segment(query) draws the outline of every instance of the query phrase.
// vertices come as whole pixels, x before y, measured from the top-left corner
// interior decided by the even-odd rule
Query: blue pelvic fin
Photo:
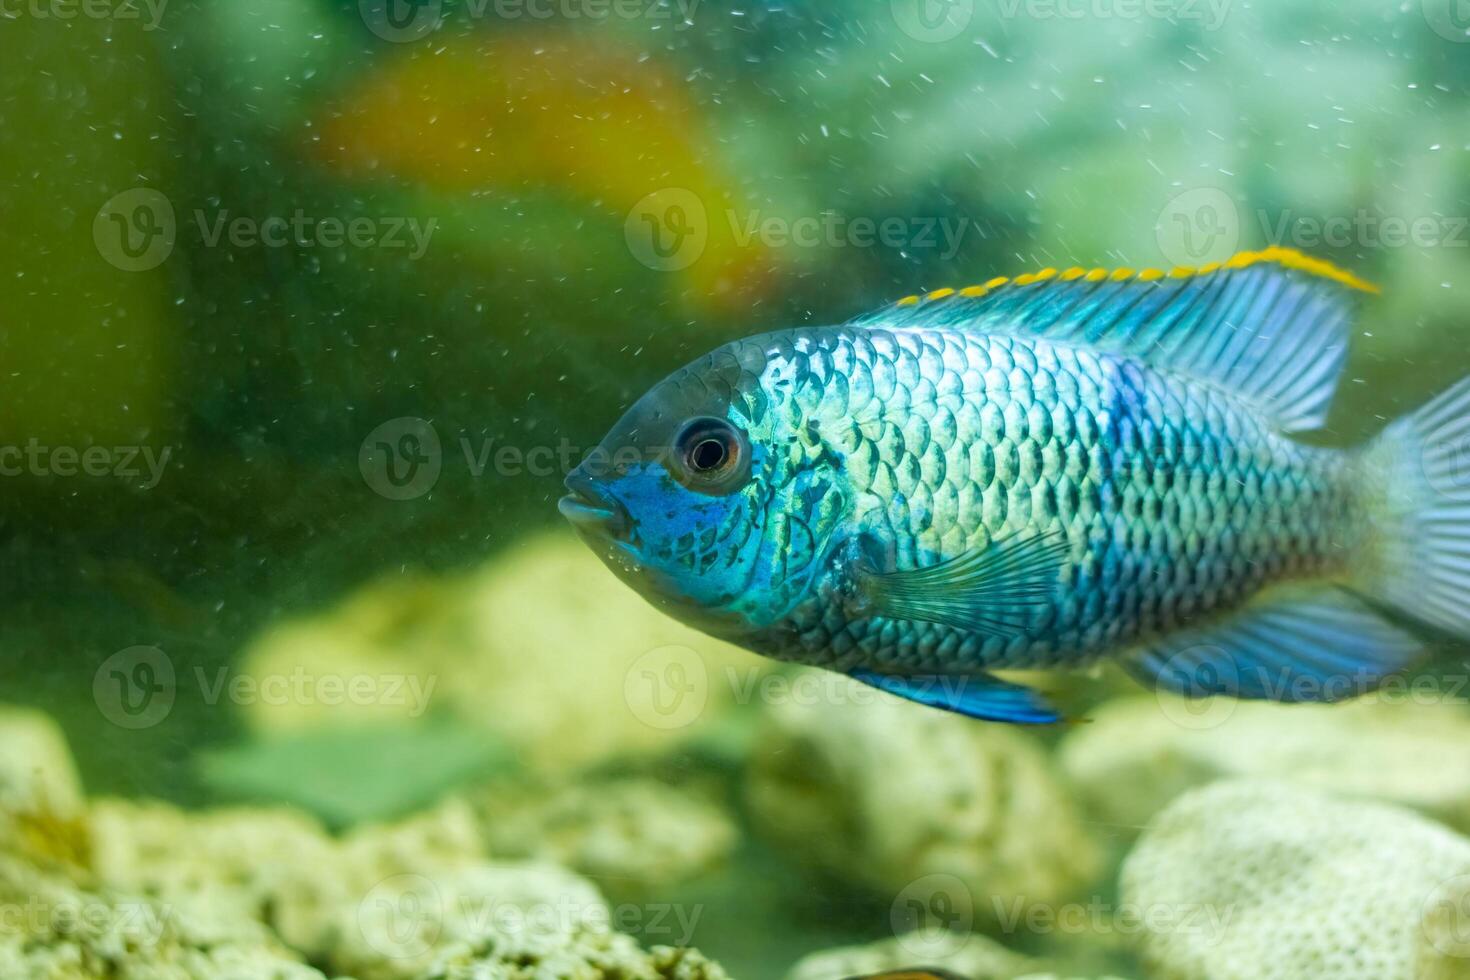
[[[1248,401],[1286,433],[1323,426],[1346,358],[1354,291],[1377,292],[1375,287],[1328,263],[1286,248],[1272,247],[1199,268],[1153,269],[1047,269],[1015,277],[998,277],[984,284],[914,296],[855,321],[857,325],[888,328],[935,327],[1048,339],[1134,358],[1152,366],[1209,381]]]
[[[1290,702],[1334,702],[1371,692],[1387,676],[1409,665],[1424,651],[1419,639],[1391,624],[1359,598],[1332,586],[1279,591],[1252,603],[1240,612],[1212,626],[1174,632],[1150,645],[1126,653],[1121,660],[1126,670],[1145,685],[1191,698],[1222,694],[1244,699]]]
[[[858,670],[849,674],[853,679],[908,700],[975,718],[1021,724],[1048,724],[1060,721],[1061,717],[1038,692],[1024,686],[1004,681],[984,673],[964,675],[929,674],[925,675],[900,675]]]
[[[1019,533],[927,567],[884,574],[861,568],[857,574],[857,587],[871,614],[892,619],[932,622],[971,632],[1006,637],[1018,636],[1030,625],[1038,611],[1048,605],[1056,589],[1060,570],[1070,550],[1070,543],[1061,529],[1045,533]]]

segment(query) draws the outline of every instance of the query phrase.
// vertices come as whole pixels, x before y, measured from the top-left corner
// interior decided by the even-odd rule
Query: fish
[[[1463,379],[1358,447],[1328,448],[1299,438],[1323,428],[1345,366],[1356,307],[1378,289],[1346,270],[1291,249],[1272,247],[1194,269],[1049,269],[910,296],[839,326],[788,328],[728,342],[681,368],[643,394],[568,475],[559,509],[612,572],[665,612],[703,631],[778,660],[829,669],[905,699],[989,721],[1047,725],[1064,719],[1044,692],[995,673],[1079,669],[1110,659],[1148,688],[1193,698],[1219,695],[1293,703],[1341,701],[1372,690],[1425,656],[1435,638],[1470,636],[1470,379]]]

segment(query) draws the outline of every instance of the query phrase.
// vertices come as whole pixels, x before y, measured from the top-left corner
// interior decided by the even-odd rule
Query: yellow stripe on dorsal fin
[[[1263,262],[1273,263],[1283,267],[1339,283],[1353,289],[1373,294],[1382,292],[1379,287],[1328,261],[1308,256],[1294,249],[1273,246],[1254,252],[1248,251],[1238,253],[1224,264],[1226,268],[1240,268]]]
[[[1352,289],[1374,294],[1380,293],[1379,287],[1328,261],[1308,256],[1294,249],[1270,246],[1262,250],[1238,252],[1228,260],[1199,267],[1175,267],[1167,272],[1153,268],[1138,270],[1125,267],[1113,269],[1072,267],[1062,272],[1050,267],[1012,277],[998,276],[984,283],[960,288],[940,288],[922,295],[905,297],[898,305],[910,306],[922,302],[937,302],[954,298],[980,298],[1004,286],[1020,288],[1050,281],[1070,282],[1082,277],[1091,282],[1124,281],[1156,282],[1166,279],[1189,279],[1265,263],[1335,282]]]
[[[1160,370],[1190,375],[1232,392],[1252,403],[1284,433],[1322,426],[1346,357],[1354,293],[1377,293],[1377,287],[1326,261],[1274,246],[1195,268],[1046,268],[958,289],[942,288],[911,296],[855,322],[887,327],[943,327],[980,333],[1042,338],[1127,356]]]

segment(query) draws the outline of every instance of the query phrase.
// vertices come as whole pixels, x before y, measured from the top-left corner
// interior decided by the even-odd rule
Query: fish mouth
[[[632,521],[625,507],[589,477],[574,470],[565,480],[565,485],[570,492],[558,501],[558,511],[580,532],[597,534],[619,540],[628,540],[632,526]]]

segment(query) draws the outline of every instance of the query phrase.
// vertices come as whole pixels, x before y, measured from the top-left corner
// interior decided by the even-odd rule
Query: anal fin
[[[1038,692],[1024,686],[1004,681],[982,672],[964,675],[898,675],[859,670],[849,673],[852,678],[884,691],[915,702],[979,719],[1025,724],[1047,724],[1060,721],[1061,717]]]
[[[1410,665],[1424,650],[1418,638],[1390,623],[1361,600],[1331,585],[1274,590],[1222,621],[1202,627],[1179,630],[1124,655],[1121,661],[1130,674],[1147,686],[1194,698],[1222,694],[1244,699],[1290,702],[1336,702],[1373,691],[1385,677]]]

